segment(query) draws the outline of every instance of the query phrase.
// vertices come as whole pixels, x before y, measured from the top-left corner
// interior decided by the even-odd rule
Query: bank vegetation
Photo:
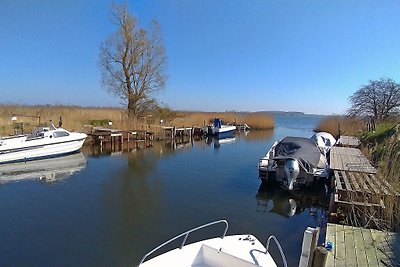
[[[226,123],[248,124],[253,129],[270,129],[274,128],[274,118],[270,115],[263,113],[210,112],[202,112],[174,111],[166,107],[157,107],[145,116],[137,118],[130,118],[126,109],[124,108],[67,106],[63,105],[40,105],[36,106],[20,105],[0,105],[0,136],[5,136],[15,134],[16,130],[21,131],[22,125],[24,132],[28,132],[34,127],[38,126],[40,116],[40,123],[50,125],[51,121],[57,127],[61,116],[62,120],[62,127],[74,131],[88,132],[93,127],[104,127],[125,130],[148,130],[157,133],[162,131],[162,126],[188,127],[209,125],[214,118],[221,118]],[[17,120],[13,122],[12,117],[16,115]]]

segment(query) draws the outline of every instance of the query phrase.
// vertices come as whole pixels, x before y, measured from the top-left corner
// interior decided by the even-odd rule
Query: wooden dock
[[[336,146],[352,147],[357,148],[359,147],[361,143],[360,143],[359,139],[353,136],[340,136],[336,144]]]
[[[350,171],[368,173],[376,173],[376,168],[372,166],[369,160],[364,156],[360,150],[356,148],[345,147],[341,147],[333,146],[330,151],[330,170]]]
[[[390,213],[389,209],[394,203],[400,199],[400,195],[386,180],[378,178],[376,169],[362,153],[358,148],[348,147],[341,147],[333,146],[330,152],[330,165],[332,177],[332,191],[329,210],[331,214],[342,214],[345,218],[341,220],[341,223],[357,226],[370,227],[390,228],[390,221],[388,224],[386,218]],[[355,144],[359,142],[355,137],[346,137],[346,140],[353,140],[347,143]]]
[[[372,229],[367,229],[329,223],[328,223],[325,243],[330,242],[333,244],[333,249],[328,254],[326,266],[332,267],[361,266],[369,267],[376,266],[400,266],[400,233],[385,232]]]
[[[128,143],[133,143],[136,148],[142,147],[147,147],[152,145],[153,133],[148,131],[142,130],[135,130],[125,131],[114,129],[105,128],[97,127],[93,127],[92,132],[87,134],[91,140],[92,144],[97,144],[101,146],[106,144],[110,144],[111,148],[116,148],[117,144],[121,146],[125,143],[130,144]]]

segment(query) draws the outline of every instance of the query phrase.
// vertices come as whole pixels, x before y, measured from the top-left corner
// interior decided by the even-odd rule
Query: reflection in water
[[[328,198],[326,194],[322,194],[309,191],[302,192],[294,191],[287,191],[276,187],[272,187],[262,182],[256,195],[257,203],[257,211],[269,212],[281,215],[288,218],[301,213],[307,210],[311,216],[315,217],[316,221],[322,224],[326,218],[324,208],[326,211],[328,204]]]
[[[65,156],[33,161],[10,164],[0,166],[0,183],[32,179],[38,179],[52,182],[58,180],[65,179],[74,174],[82,170],[86,167],[86,159],[81,152]]]
[[[145,253],[138,248],[132,252],[132,244],[138,242],[139,239],[144,245],[147,242],[149,233],[145,231],[136,229],[148,229],[152,224],[156,228],[161,227],[159,216],[163,217],[165,203],[164,199],[165,191],[165,184],[163,175],[154,175],[157,173],[156,168],[157,164],[160,159],[176,153],[171,147],[162,143],[155,143],[152,149],[145,149],[134,151],[126,155],[126,165],[112,174],[112,178],[105,183],[103,188],[104,192],[102,199],[104,207],[108,214],[113,231],[113,236],[121,242],[113,244],[114,248],[125,255],[129,255],[131,258],[121,259],[124,266],[131,265],[138,257]]]
[[[208,146],[209,145],[213,144],[214,148],[217,149],[222,145],[227,144],[231,144],[235,142],[236,141],[236,137],[233,137],[221,138],[209,136],[210,137],[206,137],[205,142]]]
[[[272,137],[274,133],[274,130],[272,129],[270,130],[256,130],[247,132],[245,136],[246,136],[246,141],[255,141],[266,140]]]

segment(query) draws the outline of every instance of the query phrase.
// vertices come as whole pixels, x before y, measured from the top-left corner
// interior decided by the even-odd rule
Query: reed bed
[[[362,120],[357,118],[345,116],[328,116],[321,121],[317,126],[315,130],[317,132],[323,131],[331,133],[334,137],[339,136],[339,130],[341,135],[360,135],[364,128],[366,124]]]
[[[33,126],[37,126],[39,122],[38,118],[26,117],[24,116],[40,116],[40,123],[49,125],[51,120],[57,127],[60,117],[62,117],[62,127],[70,130],[79,131],[85,131],[85,125],[87,125],[94,121],[101,121],[110,120],[116,123],[116,127],[123,122],[126,116],[124,111],[122,109],[114,108],[89,108],[73,106],[32,106],[10,105],[2,105],[0,108],[0,135],[6,135],[13,134],[13,130],[16,126],[15,123],[23,123],[25,127]],[[15,122],[11,120],[14,114],[17,114],[17,119]]]
[[[185,126],[199,126],[208,125],[215,118],[220,118],[227,123],[237,123],[242,124],[246,123],[253,129],[272,129],[274,126],[274,120],[272,116],[266,114],[254,113],[245,113],[223,112],[219,113],[205,112],[178,112],[172,111],[166,108],[162,108],[154,113],[139,119],[132,119],[128,118],[126,110],[122,108],[92,107],[87,107],[56,105],[22,106],[23,105],[0,105],[0,136],[10,135],[15,133],[15,128],[23,122],[24,132],[29,132],[33,127],[38,125],[39,121],[35,116],[40,117],[41,124],[47,123],[48,126],[51,120],[57,127],[60,117],[62,117],[62,127],[74,131],[81,131],[88,132],[91,126],[100,126],[124,130],[139,130],[144,129],[154,131],[156,134],[162,131],[161,126],[174,126],[178,127]],[[10,120],[16,113],[17,115],[17,121]],[[112,121],[112,126],[108,125],[108,121]],[[19,115],[27,115],[31,117],[18,116]]]
[[[212,123],[214,118],[221,118],[224,123],[233,124],[247,124],[251,129],[258,130],[265,130],[274,128],[275,121],[273,116],[263,113],[246,113],[224,112],[179,112],[176,118],[171,122],[172,126],[180,127],[183,126],[204,126]]]

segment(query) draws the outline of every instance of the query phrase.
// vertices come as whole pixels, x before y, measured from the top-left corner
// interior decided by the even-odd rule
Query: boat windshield
[[[56,131],[54,132],[53,133],[53,137],[55,138],[69,136],[69,133],[65,131]]]

